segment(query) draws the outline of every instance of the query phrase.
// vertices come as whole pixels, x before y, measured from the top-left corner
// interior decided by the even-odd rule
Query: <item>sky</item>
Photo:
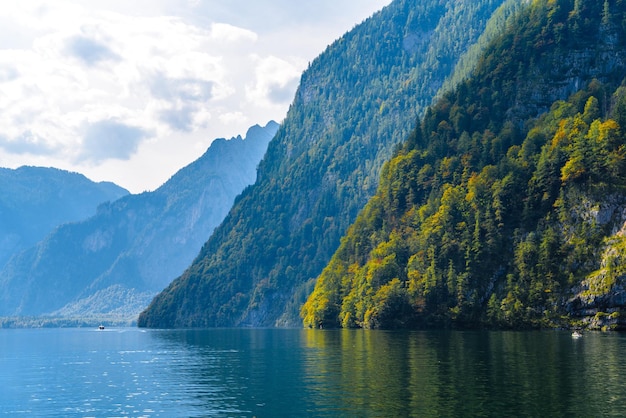
[[[335,40],[392,0],[318,0],[307,2],[288,0],[57,0],[53,1],[21,0],[3,3],[0,9],[0,167],[15,168],[24,165],[54,167],[80,173],[95,181],[112,181],[134,193],[155,190],[178,170],[201,156],[215,138],[230,138],[245,133],[250,126],[257,124],[264,126],[269,120],[282,121],[293,98],[301,75],[311,61]]]

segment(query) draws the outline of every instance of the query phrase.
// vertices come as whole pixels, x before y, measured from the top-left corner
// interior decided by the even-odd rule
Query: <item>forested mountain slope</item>
[[[115,320],[134,320],[155,294],[166,286],[173,276],[183,272],[216,226],[223,220],[237,195],[256,179],[256,169],[278,127],[277,123],[272,121],[264,127],[256,126],[249,129],[245,138],[216,139],[199,159],[179,171],[155,191],[125,197],[114,202],[101,205],[95,215],[82,221],[61,226],[34,247],[13,258],[0,273],[0,316],[19,316],[48,315],[65,318],[78,317],[97,317]]]
[[[382,164],[391,156],[393,147],[406,138],[422,112],[450,74],[460,56],[479,39],[492,16],[504,14],[519,2],[509,1],[506,8],[498,10],[502,0],[395,0],[380,12],[368,19],[335,42],[313,62],[303,75],[293,103],[259,168],[258,181],[240,196],[224,222],[213,234],[189,269],[158,296],[139,318],[139,325],[154,327],[249,326],[295,325],[299,323],[298,313],[315,280],[338,246],[340,238],[376,189]]]
[[[52,168],[22,166],[17,169],[0,168],[0,269],[12,255],[33,245],[59,225],[68,222],[81,220],[95,214],[97,206],[103,202],[116,200],[121,197],[128,194],[128,191],[112,183],[106,182],[95,183],[80,174]]]
[[[351,327],[382,328],[434,326],[493,326],[502,327],[575,326],[621,328],[620,314],[626,305],[626,237],[626,71],[626,1],[536,0],[511,19],[504,34],[489,45],[471,77],[429,109],[422,122],[383,170],[379,189],[350,228],[302,310],[305,325],[313,327]]]

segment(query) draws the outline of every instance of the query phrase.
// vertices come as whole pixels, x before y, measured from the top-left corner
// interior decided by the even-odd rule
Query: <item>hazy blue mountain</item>
[[[419,116],[454,70],[460,58],[472,46],[484,40],[485,27],[517,5],[518,1],[478,0],[396,0],[340,38],[318,57],[303,74],[292,106],[260,165],[258,181],[242,194],[225,220],[216,230],[190,268],[155,299],[139,319],[139,325],[153,327],[254,326],[295,325],[300,323],[298,312],[314,282],[338,246],[340,238],[376,189],[381,166],[392,154],[394,147],[408,136]],[[469,70],[474,62],[469,57],[463,63]]]
[[[155,191],[127,196],[113,202],[102,204],[95,215],[80,222],[62,225],[35,246],[14,257],[0,273],[0,316],[16,315],[24,316],[50,315],[66,317],[107,316],[112,319],[131,318],[147,305],[150,299],[188,266],[214,228],[223,220],[237,195],[248,185],[255,181],[257,166],[279,125],[271,120],[265,127],[255,126],[249,129],[245,138],[219,139],[214,141],[203,156],[177,173]]]
[[[43,238],[60,224],[84,219],[95,214],[98,205],[107,201],[113,201],[129,193],[128,191],[110,182],[93,182],[81,174],[50,168],[24,166],[16,169],[0,168],[0,269],[12,255],[33,245]]]

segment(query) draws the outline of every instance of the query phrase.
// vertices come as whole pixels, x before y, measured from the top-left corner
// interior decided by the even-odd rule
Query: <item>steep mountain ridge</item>
[[[619,1],[534,1],[510,19],[504,34],[489,45],[471,77],[430,107],[418,128],[384,168],[379,189],[347,233],[301,312],[306,326],[384,328],[434,326],[487,326],[510,327],[566,326],[621,327],[620,312],[625,307],[624,274],[622,267],[626,174],[626,140],[622,127],[626,121],[626,89],[622,86],[626,72],[626,3]]]
[[[259,167],[258,181],[239,197],[225,221],[217,228],[192,265],[157,297],[140,316],[138,325],[154,327],[251,326],[296,325],[299,307],[310,291],[314,281],[337,247],[341,236],[376,189],[381,165],[391,154],[394,146],[407,137],[419,115],[451,73],[460,56],[475,42],[493,16],[503,13],[519,3],[514,1],[434,1],[396,0],[332,44],[304,73],[293,104]]]
[[[136,195],[130,195],[118,200],[100,205],[95,215],[85,220],[61,226],[34,247],[13,258],[0,273],[0,315],[42,315],[66,317],[108,317],[115,319],[133,320],[157,292],[167,285],[172,276],[180,274],[191,261],[212,231],[223,219],[236,196],[256,179],[256,168],[278,127],[272,120],[265,127],[255,126],[249,129],[245,138],[216,139],[201,158],[179,171],[157,190]]]
[[[110,182],[95,183],[80,174],[52,168],[23,166],[16,169],[0,168],[0,269],[12,255],[33,245],[59,225],[84,219],[94,214],[98,205],[104,202],[116,200],[130,192]]]

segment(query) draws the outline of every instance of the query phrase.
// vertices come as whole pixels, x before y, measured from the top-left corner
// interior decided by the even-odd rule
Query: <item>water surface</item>
[[[0,413],[9,416],[185,416],[247,416],[270,417],[283,416],[416,417],[467,416],[483,417],[510,416],[549,416],[553,417],[626,416],[626,387],[620,378],[625,375],[626,336],[621,334],[588,333],[582,338],[573,340],[568,332],[521,332],[445,331],[395,332],[351,330],[249,329],[174,330],[146,330],[122,328],[101,331],[89,329],[18,329],[0,330]]]

